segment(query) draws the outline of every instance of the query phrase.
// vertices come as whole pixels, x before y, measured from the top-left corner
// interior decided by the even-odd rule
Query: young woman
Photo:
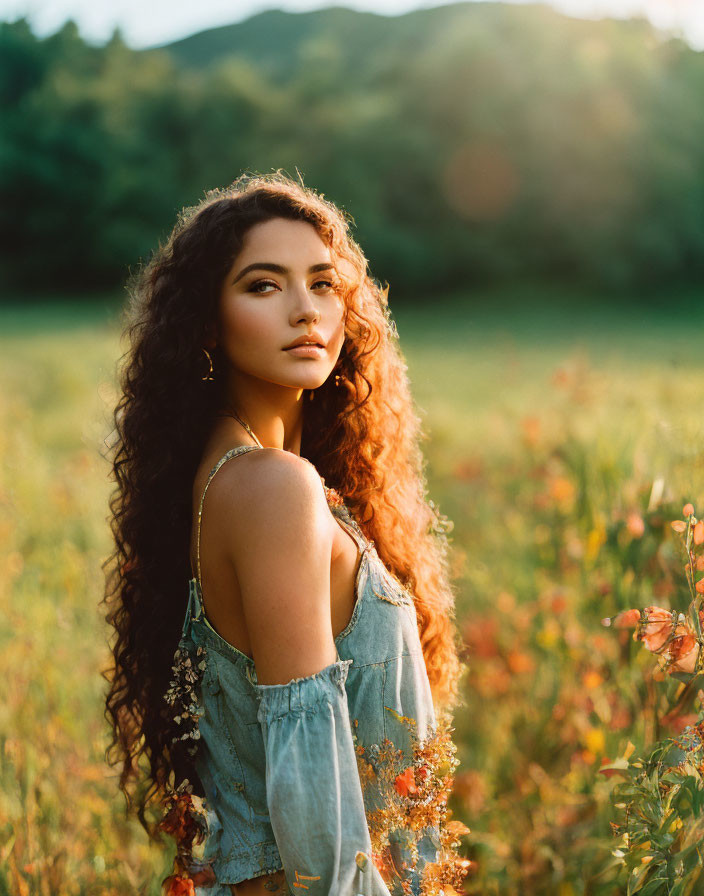
[[[178,841],[174,872],[164,882],[167,893],[218,896],[308,892],[312,896],[375,896],[459,893],[470,863],[457,852],[465,826],[451,818],[447,803],[457,763],[450,716],[459,703],[459,644],[446,565],[447,521],[426,498],[419,426],[386,294],[369,276],[365,256],[352,238],[346,213],[303,184],[277,173],[244,176],[183,212],[171,236],[133,280],[113,467],[117,487],[110,503],[116,548],[107,564],[107,619],[116,632],[105,712],[114,732],[108,758],[122,764],[120,786],[150,836],[167,830]],[[161,822],[147,820],[147,809],[160,798]]]

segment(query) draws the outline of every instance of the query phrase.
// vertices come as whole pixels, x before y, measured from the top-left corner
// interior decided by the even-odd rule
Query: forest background
[[[563,16],[543,5],[515,6],[498,3],[458,3],[389,17],[334,7],[308,13],[264,12],[236,25],[209,30],[156,50],[131,50],[116,31],[105,46],[87,45],[71,21],[49,38],[36,39],[25,19],[0,25],[0,102],[4,111],[0,144],[0,274],[7,287],[59,294],[121,288],[127,267],[148,256],[156,240],[168,232],[178,208],[197,202],[207,188],[231,182],[240,170],[299,169],[307,180],[351,212],[376,276],[389,282],[404,305],[423,296],[513,278],[566,278],[604,288],[648,289],[701,279],[704,262],[704,103],[704,55],[677,38],[666,39],[644,19],[587,21]]]

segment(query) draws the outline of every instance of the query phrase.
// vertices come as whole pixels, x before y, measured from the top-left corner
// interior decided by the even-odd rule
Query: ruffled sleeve
[[[304,889],[309,896],[391,896],[372,857],[371,844],[352,736],[345,684],[351,660],[339,660],[308,677],[292,679],[288,684],[254,685],[259,699],[258,720],[262,729],[266,758],[266,791],[271,823],[289,886],[294,894]]]

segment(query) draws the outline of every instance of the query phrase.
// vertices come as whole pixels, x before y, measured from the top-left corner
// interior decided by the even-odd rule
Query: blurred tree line
[[[664,284],[697,282],[704,271],[704,58],[680,39],[663,39],[644,19],[585,21],[565,17],[544,6],[458,3],[390,18],[336,7],[309,13],[264,12],[236,25],[207,31],[165,47],[139,51],[127,47],[118,30],[103,47],[87,44],[72,21],[44,40],[36,37],[25,19],[0,24],[0,274],[6,292],[112,290],[168,234],[180,207],[197,202],[208,188],[227,185],[244,170],[264,172],[281,166],[348,210],[374,275],[410,298],[508,278],[564,278],[600,287],[644,290]]]

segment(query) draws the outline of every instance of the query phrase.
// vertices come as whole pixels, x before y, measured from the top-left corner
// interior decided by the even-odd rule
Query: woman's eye
[[[258,281],[250,285],[249,291],[257,293],[262,291],[257,287],[266,286],[272,286],[276,287],[276,284],[271,281],[261,280],[263,281]]]
[[[315,288],[319,284],[323,284],[327,285],[330,289],[339,289],[339,284],[337,281],[327,280],[318,280],[314,285]]]

